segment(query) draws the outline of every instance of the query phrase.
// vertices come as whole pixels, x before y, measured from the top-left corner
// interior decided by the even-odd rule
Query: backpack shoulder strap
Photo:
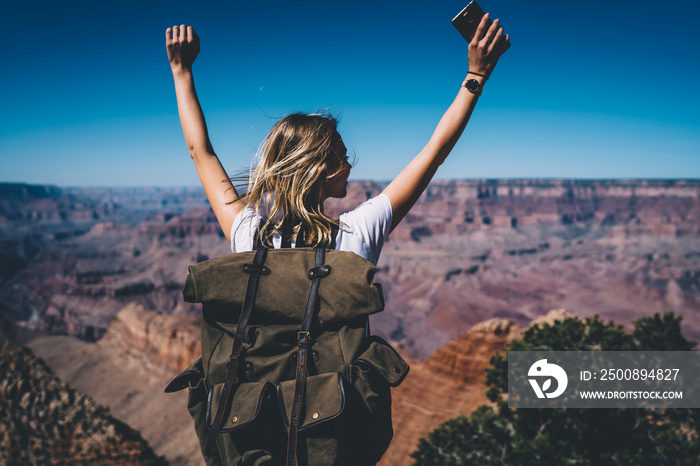
[[[281,248],[291,248],[291,241],[293,232],[292,229],[292,222],[288,217],[283,220],[282,227],[281,238],[282,236]]]
[[[272,248],[273,246],[270,240],[267,239],[264,229],[266,223],[264,219],[261,219],[254,237],[254,250],[263,247]],[[291,222],[284,220],[282,226],[282,230],[281,235],[282,239],[281,244],[281,248],[291,248],[291,243],[292,233]]]
[[[281,236],[282,237],[281,248],[291,248],[291,240],[293,233],[291,225],[292,221],[283,221]],[[266,244],[264,232],[263,231],[265,222],[262,218],[255,234],[253,244],[255,249],[264,246],[268,248],[273,248],[272,244]],[[304,228],[301,228],[297,234],[295,243],[296,247],[304,247],[309,246],[306,242],[306,232]],[[340,228],[337,225],[333,225],[332,230],[332,239],[331,244],[327,247],[330,249],[335,249],[337,237]]]
[[[263,244],[265,236],[263,231],[265,223],[265,220],[261,218],[256,231],[254,235],[253,244],[253,250],[257,250],[260,248],[265,246],[269,248],[273,246],[270,244]]]
[[[219,431],[224,413],[227,411],[230,400],[230,393],[234,383],[242,347],[243,338],[253,306],[259,283],[260,275],[266,275],[271,272],[264,264],[267,254],[267,249],[261,246],[256,252],[253,264],[244,264],[242,268],[244,272],[249,274],[247,287],[244,302],[238,322],[228,369],[218,408],[206,444],[204,454],[205,462],[210,458],[215,442],[216,437]]]
[[[325,260],[325,251],[323,247],[315,247],[315,267],[308,271],[308,276],[312,281],[311,288],[304,315],[298,334],[298,347],[296,377],[294,395],[289,426],[286,466],[295,466],[300,418],[300,413],[304,395],[307,369],[306,365],[308,348],[311,343],[310,334],[311,323],[315,312],[320,282],[322,278],[329,275],[331,271],[330,266],[323,264]]]

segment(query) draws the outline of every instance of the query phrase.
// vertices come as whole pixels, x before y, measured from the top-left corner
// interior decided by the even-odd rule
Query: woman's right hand
[[[510,38],[508,34],[504,34],[503,27],[500,26],[500,19],[495,19],[487,31],[487,22],[490,17],[487,13],[482,19],[475,34],[475,38],[469,45],[468,60],[469,58],[469,71],[475,72],[488,77],[491,73],[496,65],[500,57],[510,46]]]
[[[171,27],[166,30],[166,45],[168,57],[171,67],[174,71],[186,69],[190,69],[200,50],[199,38],[192,27],[183,25]]]

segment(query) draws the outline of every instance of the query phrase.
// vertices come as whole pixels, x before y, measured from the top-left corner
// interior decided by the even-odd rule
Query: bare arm
[[[239,197],[237,193],[213,149],[209,137],[204,116],[195,89],[192,66],[200,50],[198,37],[192,27],[181,26],[166,29],[166,45],[174,81],[180,120],[186,143],[211,206],[226,237],[230,241],[231,227],[236,216],[243,208],[242,201],[233,201]]]
[[[390,200],[393,212],[392,231],[407,214],[423,192],[460,137],[466,126],[479,97],[462,86],[455,99],[441,119],[428,143],[421,151],[400,173],[387,187],[383,192]],[[509,36],[504,34],[497,18],[482,39],[472,41],[469,46],[469,72],[468,79],[476,79],[482,86],[495,66],[499,58],[510,47]],[[487,15],[482,20],[474,38],[481,37],[484,33]]]

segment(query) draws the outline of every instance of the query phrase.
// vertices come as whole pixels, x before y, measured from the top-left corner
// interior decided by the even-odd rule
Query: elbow
[[[435,170],[442,165],[450,153],[452,147],[447,147],[444,145],[428,143],[418,156],[422,158]]]
[[[194,146],[190,145],[188,145],[188,149],[190,156],[192,160],[196,160],[197,155],[197,151]]]
[[[454,146],[454,142],[447,142],[449,143],[439,145],[435,147],[433,153],[434,153],[433,162],[436,168],[443,164],[450,154]]]
[[[442,151],[438,153],[438,156],[436,160],[437,165],[436,168],[442,165],[448,157],[451,151],[452,150],[448,149]]]
[[[213,155],[213,152],[205,149],[206,148],[196,146],[192,144],[188,144],[188,150],[191,158],[195,161],[204,157],[208,155]]]

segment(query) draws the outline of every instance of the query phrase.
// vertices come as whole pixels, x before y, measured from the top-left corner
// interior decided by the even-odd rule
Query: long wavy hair
[[[328,113],[316,113],[312,114],[294,113],[281,118],[272,128],[258,150],[248,178],[248,190],[241,197],[246,206],[266,212],[267,217],[258,234],[262,244],[271,244],[272,236],[286,228],[298,240],[302,238],[307,246],[330,246],[340,222],[324,214],[323,203],[326,197],[323,191],[324,183],[340,175],[348,168],[346,158],[337,151],[342,140],[337,130],[338,121]]]

